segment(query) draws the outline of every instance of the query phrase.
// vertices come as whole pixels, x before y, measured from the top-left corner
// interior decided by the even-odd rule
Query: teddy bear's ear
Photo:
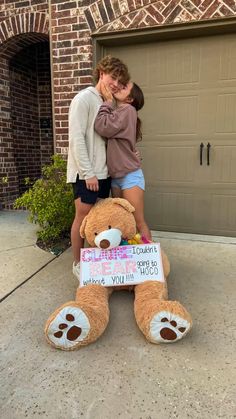
[[[129,212],[131,212],[131,213],[135,211],[135,209],[126,199],[120,198],[113,198],[112,201],[115,204],[117,204],[121,206]]]
[[[86,216],[83,220],[81,225],[80,228],[80,236],[83,238],[85,238],[85,228],[87,221],[88,216]]]

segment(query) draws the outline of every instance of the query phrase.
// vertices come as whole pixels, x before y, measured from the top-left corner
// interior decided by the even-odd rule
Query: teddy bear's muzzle
[[[122,238],[122,234],[120,230],[119,229],[111,228],[112,229],[105,230],[98,234],[95,239],[94,241],[97,247],[98,247],[102,249],[110,249],[119,246]]]

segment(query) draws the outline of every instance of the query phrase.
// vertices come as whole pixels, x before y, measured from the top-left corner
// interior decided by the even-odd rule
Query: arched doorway
[[[1,87],[2,91],[0,109],[1,143],[1,176],[3,180],[0,186],[0,200],[3,208],[12,208],[14,200],[26,190],[25,178],[29,178],[31,182],[40,177],[42,166],[50,162],[50,158],[53,153],[52,120],[51,81],[49,40],[47,34],[31,33],[26,33],[15,36],[4,43],[0,49],[0,61],[3,72],[3,82]]]

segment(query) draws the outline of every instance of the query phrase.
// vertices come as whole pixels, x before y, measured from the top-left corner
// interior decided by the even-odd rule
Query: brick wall
[[[39,122],[40,114],[46,114],[51,118],[51,113],[50,78],[48,24],[48,6],[47,2],[40,0],[8,2],[10,0],[3,0],[0,5],[0,206],[11,207],[12,202],[24,188],[23,183],[23,177],[28,176],[32,177],[39,176],[41,169],[41,162],[48,161],[53,149],[51,130],[45,138],[45,133],[39,130]],[[30,68],[24,68],[24,60],[31,49],[41,41],[46,42],[46,62],[39,50],[37,58],[35,50],[31,57],[36,67],[36,72],[39,76],[37,80],[35,72],[30,72]],[[8,177],[8,182],[3,184],[1,179]],[[45,83],[45,66],[47,66],[47,80]],[[30,100],[38,105],[27,104]],[[30,106],[30,112],[28,112],[27,106]],[[35,142],[33,146],[33,135]],[[40,151],[36,150],[40,146]]]
[[[52,32],[51,36],[52,40],[53,60],[54,99],[54,108],[56,143],[56,152],[65,155],[67,154],[68,138],[68,111],[71,100],[77,92],[92,83],[91,71],[92,65],[92,58],[91,33],[89,27],[83,14],[84,6],[92,2],[87,1],[79,1],[80,7],[77,9],[77,2],[73,1],[68,2],[53,0],[51,3],[51,18]]]
[[[68,112],[70,101],[79,90],[92,83],[92,49],[91,34],[119,31],[130,29],[139,29],[169,24],[203,20],[229,18],[236,15],[236,0],[230,0],[101,0],[51,0],[49,4],[48,0],[20,0],[16,1],[2,0],[0,6],[0,129],[1,137],[0,152],[1,174],[11,173],[11,188],[18,183],[18,174],[16,164],[12,156],[13,151],[10,102],[9,70],[8,66],[9,58],[22,48],[38,42],[48,36],[50,15],[50,34],[52,45],[52,64],[54,101],[53,105],[55,122],[55,151],[63,155],[67,155],[68,139]],[[42,101],[39,107],[39,118],[50,114],[48,96],[50,87],[48,82],[44,87],[41,79],[39,86]],[[52,134],[50,129],[45,132],[41,131],[40,136],[42,155],[42,161],[47,161],[52,143]],[[0,184],[0,201],[6,191],[5,187],[1,189]]]
[[[147,0],[101,0],[93,1],[85,0],[77,1],[51,0],[51,13],[53,61],[53,73],[55,97],[55,120],[56,128],[55,132],[56,152],[66,155],[68,143],[67,126],[67,115],[70,102],[77,91],[92,83],[92,52],[91,33],[97,33],[152,27],[168,24],[202,20],[232,17],[236,15],[236,2],[232,0],[164,0],[159,1]]]
[[[50,162],[50,157],[53,153],[52,140],[52,129],[48,129],[40,128],[40,118],[51,118],[51,96],[50,73],[50,61],[48,43],[43,43],[35,44],[20,51],[10,60],[9,71],[10,69],[10,88],[11,110],[12,132],[14,160],[18,175],[18,191],[21,195],[26,189],[24,180],[27,176],[32,180],[37,179],[41,173],[41,165]]]
[[[37,65],[35,49],[34,45],[15,55],[10,62],[9,71],[10,69],[10,88],[11,110],[13,149],[14,160],[18,176],[18,193],[23,193],[25,189],[24,181],[25,177],[36,178],[40,175],[40,151],[39,132],[38,109],[37,84]]]
[[[1,172],[2,176],[8,177],[8,183],[4,185],[4,195],[7,201],[12,201],[25,190],[24,178],[28,177],[33,180],[37,179],[40,175],[42,165],[48,164],[53,153],[52,118],[51,85],[49,41],[33,44],[22,49],[5,61],[5,71],[6,79],[4,83],[5,97],[3,97],[4,106],[1,106],[1,145],[0,150]],[[50,122],[50,128],[41,127],[42,118]]]
[[[38,101],[38,117],[40,122],[39,126],[40,144],[41,166],[45,165],[51,162],[51,157],[54,151],[53,146],[53,138],[52,115],[52,108],[51,85],[50,56],[50,52],[48,42],[44,43],[37,44],[37,72],[38,80],[37,78]],[[44,124],[42,124],[45,120],[49,122],[49,127],[44,127]]]

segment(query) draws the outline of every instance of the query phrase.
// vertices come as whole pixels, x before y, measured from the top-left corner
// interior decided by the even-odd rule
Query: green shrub
[[[29,221],[39,225],[40,229],[37,234],[39,240],[41,240],[46,243],[49,242],[53,242],[68,235],[74,218],[74,203],[71,185],[66,183],[66,163],[59,154],[52,156],[53,164],[43,167],[42,172],[42,178],[38,179],[21,197],[17,198],[14,204],[14,208],[21,208],[23,207],[29,210]],[[26,179],[26,184],[29,184],[29,179]]]

